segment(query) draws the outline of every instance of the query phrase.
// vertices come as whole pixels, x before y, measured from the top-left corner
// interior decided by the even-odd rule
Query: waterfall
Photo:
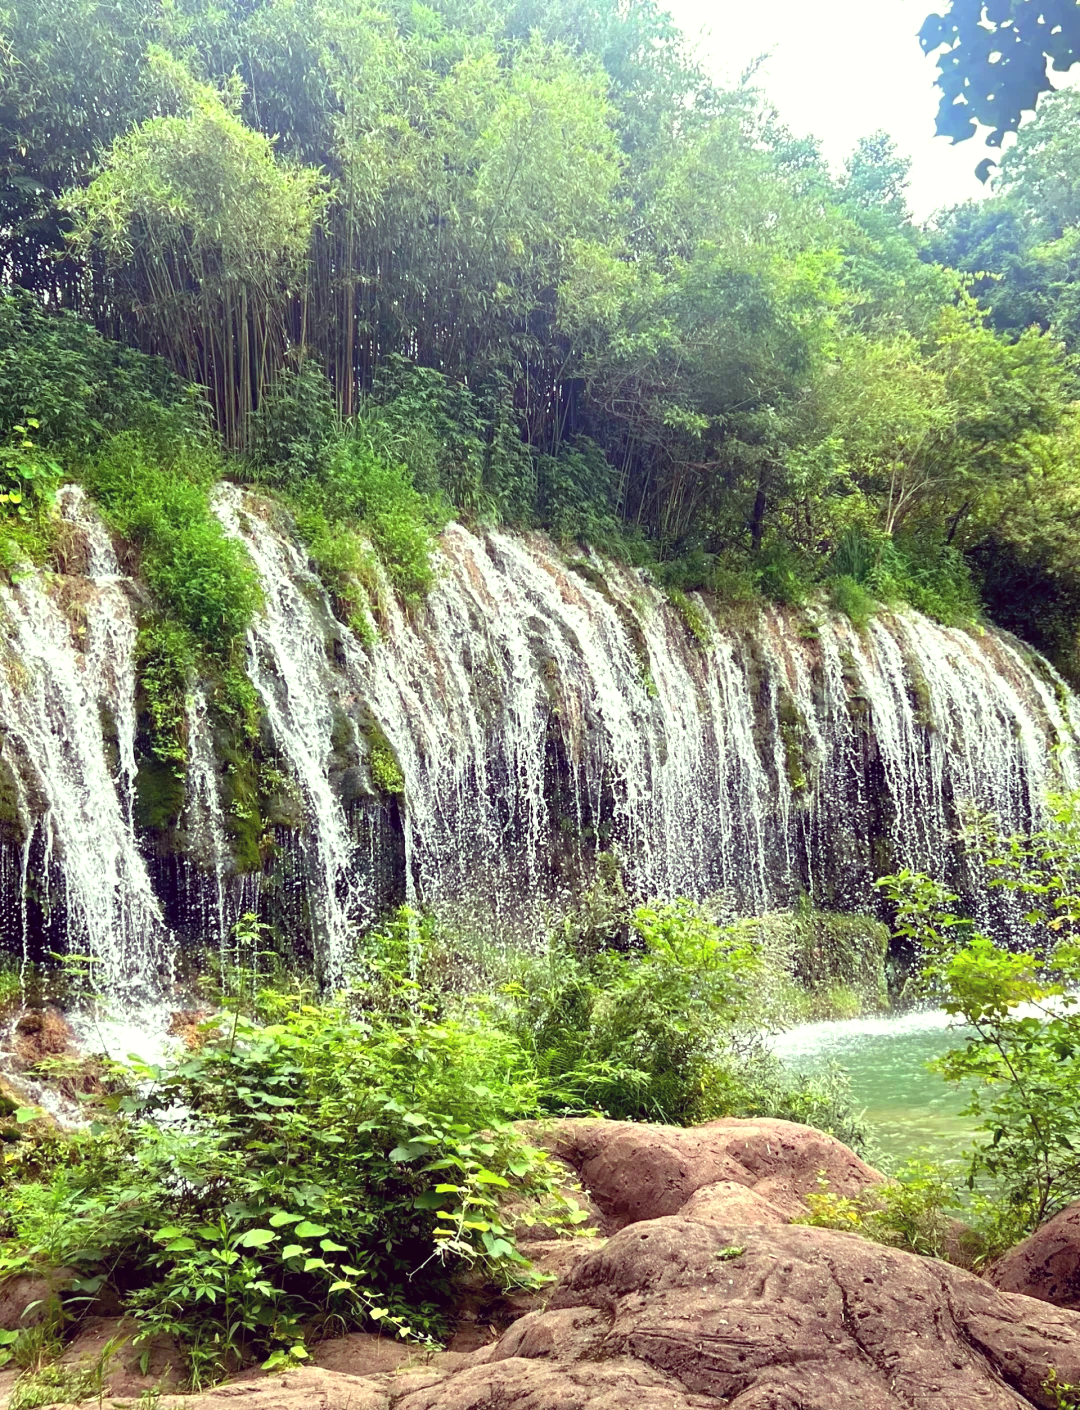
[[[0,926],[16,950],[67,947],[95,954],[113,986],[159,970],[171,944],[164,918],[182,910],[169,886],[186,889],[184,933],[224,949],[240,911],[257,909],[302,931],[329,983],[340,977],[360,929],[394,898],[434,907],[482,928],[536,935],[592,877],[600,852],[616,858],[629,892],[640,897],[717,897],[731,913],[761,912],[808,894],[821,906],[872,907],[874,877],[905,865],[949,877],[956,864],[956,826],[963,803],[994,813],[1005,829],[1022,829],[1038,817],[1046,787],[1077,787],[1077,702],[1045,662],[997,631],[943,627],[905,608],[878,613],[863,630],[820,609],[727,607],[697,593],[673,602],[643,573],[584,554],[568,558],[543,537],[449,526],[440,540],[433,591],[422,608],[407,614],[384,584],[378,639],[364,645],[340,623],[282,509],[234,486],[220,486],[214,507],[227,533],[244,544],[261,581],[263,604],[246,638],[246,668],[261,705],[265,745],[299,802],[290,824],[270,822],[264,869],[236,876],[205,690],[195,682],[187,710],[188,780],[177,844],[182,882],[168,882],[154,838],[138,831],[133,800],[139,762],[135,680],[136,588],[121,575],[108,536],[78,489],[64,489],[62,512],[82,550],[81,572],[27,575],[0,593],[4,632],[0,676]]]
[[[0,586],[0,626],[4,632],[0,668],[0,759],[5,767],[3,780],[16,800],[5,826],[21,852],[17,897],[4,908],[15,924],[14,945],[28,954],[34,929],[58,948],[93,957],[98,984],[116,993],[140,988],[148,975],[156,974],[169,949],[161,908],[134,834],[135,724],[134,683],[135,610],[108,538],[76,486],[61,491],[61,512],[85,558],[83,573],[50,576],[27,572],[12,587]]]

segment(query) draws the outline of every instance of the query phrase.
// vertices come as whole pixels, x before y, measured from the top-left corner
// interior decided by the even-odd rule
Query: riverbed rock
[[[823,1177],[834,1194],[852,1197],[884,1178],[836,1139],[808,1127],[781,1120],[726,1118],[689,1129],[599,1120],[568,1120],[557,1123],[544,1139],[549,1148],[575,1170],[605,1219],[607,1233],[636,1221],[676,1214],[697,1191],[720,1184],[737,1185],[754,1192],[770,1207],[768,1222],[779,1212],[790,1220],[807,1214],[802,1196],[817,1189]]]
[[[930,1410],[1013,1410],[1026,1406],[1051,1407],[1055,1401],[1042,1387],[1051,1366],[1065,1382],[1080,1380],[1080,1315],[999,1291],[969,1273],[841,1233],[808,1227],[721,1226],[677,1216],[665,1216],[627,1226],[569,1272],[544,1312],[530,1314],[509,1328],[486,1360],[392,1402],[396,1410],[750,1410]]]
[[[1061,1307],[1080,1310],[1080,1202],[1061,1211],[1001,1258],[989,1270],[987,1276],[994,1286],[1004,1291],[1024,1294]]]
[[[30,1069],[46,1057],[74,1057],[77,1053],[77,1045],[74,1032],[64,1015],[56,1007],[46,1006],[41,1008],[27,1008],[16,1020],[14,1026],[14,1051],[19,1064],[23,1069]]]

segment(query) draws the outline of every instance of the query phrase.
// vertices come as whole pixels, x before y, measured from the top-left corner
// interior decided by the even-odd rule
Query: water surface
[[[894,1016],[882,1016],[805,1024],[774,1037],[774,1051],[797,1070],[811,1074],[837,1063],[849,1073],[853,1100],[874,1128],[875,1142],[895,1162],[929,1148],[935,1159],[948,1163],[959,1162],[972,1133],[972,1120],[959,1114],[966,1104],[965,1092],[929,1070],[928,1063],[962,1042],[966,1031],[942,1011],[923,1011]]]

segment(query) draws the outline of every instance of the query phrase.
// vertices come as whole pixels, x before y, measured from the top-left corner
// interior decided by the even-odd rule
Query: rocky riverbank
[[[559,1275],[541,1294],[510,1296],[468,1289],[450,1352],[424,1357],[399,1342],[359,1333],[319,1344],[313,1368],[269,1376],[254,1370],[196,1398],[171,1396],[164,1353],[144,1376],[130,1347],[120,1346],[101,1378],[101,1397],[120,1404],[163,1388],[162,1410],[430,1410],[847,1410],[1013,1410],[1030,1405],[1052,1410],[1061,1403],[1047,1382],[1080,1382],[1080,1312],[994,1286],[991,1279],[847,1234],[791,1222],[806,1216],[805,1198],[824,1178],[833,1193],[854,1197],[882,1178],[838,1141],[789,1122],[726,1120],[688,1129],[596,1121],[560,1121],[543,1137],[588,1192],[596,1235],[559,1241],[536,1229],[526,1246],[538,1265]],[[90,1322],[64,1353],[67,1365],[90,1364],[120,1327],[101,1318]],[[9,1321],[16,1308],[10,1295],[3,1307]]]

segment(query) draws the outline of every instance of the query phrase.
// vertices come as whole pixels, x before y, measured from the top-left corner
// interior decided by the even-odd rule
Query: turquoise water
[[[964,1032],[942,1011],[927,1011],[891,1017],[877,1017],[803,1025],[773,1038],[774,1051],[797,1070],[812,1074],[835,1062],[849,1073],[853,1100],[873,1126],[876,1145],[896,1162],[929,1148],[936,1160],[950,1164],[959,1160],[971,1137],[972,1121],[959,1115],[966,1102],[965,1094],[928,1069],[927,1063],[962,1042]]]

